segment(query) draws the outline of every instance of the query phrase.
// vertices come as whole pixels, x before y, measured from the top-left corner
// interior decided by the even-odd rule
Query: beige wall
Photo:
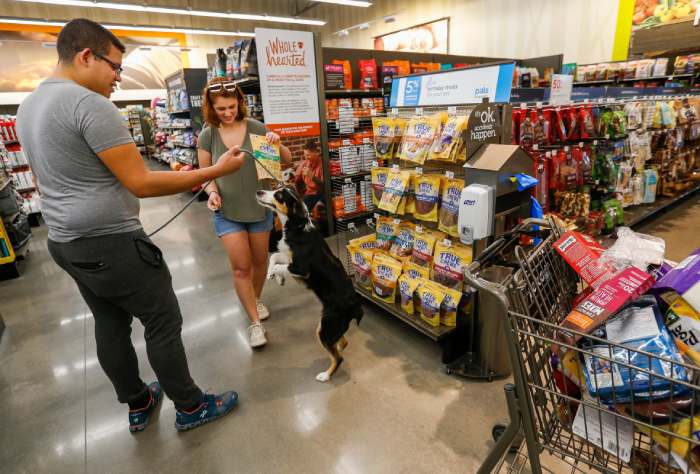
[[[586,63],[611,60],[619,0],[376,0],[371,8],[339,12],[326,6],[315,10],[315,16],[329,22],[322,30],[324,46],[372,49],[375,36],[445,17],[450,17],[450,53],[478,56],[525,58],[563,53],[565,62]],[[352,30],[350,35],[342,38],[331,34],[335,31],[378,18],[366,31]],[[385,24],[382,17],[397,12],[396,22]]]

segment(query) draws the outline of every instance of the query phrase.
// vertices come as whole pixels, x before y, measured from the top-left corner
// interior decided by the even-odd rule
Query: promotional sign
[[[499,143],[501,138],[502,130],[502,125],[498,106],[490,103],[484,103],[476,106],[469,115],[466,131],[465,140],[468,154],[476,150],[479,144],[484,143]]]
[[[390,107],[415,106],[448,105],[471,103],[480,103],[485,98],[492,102],[509,102],[515,63],[504,63],[488,66],[449,70],[442,72],[393,78],[390,103]]]
[[[345,81],[344,69],[342,65],[334,64],[324,64],[324,81],[326,90],[340,90],[345,88],[344,80]]]
[[[408,52],[431,53],[437,53],[448,54],[449,28],[449,19],[445,18],[439,20],[379,36],[374,38],[374,49],[379,50]]]
[[[573,75],[554,74],[552,75],[550,92],[549,103],[553,105],[562,105],[570,103],[573,86]]]
[[[318,136],[320,131],[316,70],[313,33],[301,31],[255,28],[257,55],[262,100],[266,126],[281,136]]]

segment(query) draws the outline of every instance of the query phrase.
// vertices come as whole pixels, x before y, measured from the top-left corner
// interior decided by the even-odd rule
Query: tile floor
[[[447,376],[441,366],[439,349],[433,342],[369,305],[361,325],[350,329],[346,360],[332,382],[322,385],[313,378],[328,362],[313,338],[320,306],[309,292],[293,282],[283,287],[268,283],[263,295],[272,313],[267,326],[270,343],[263,351],[253,352],[247,345],[246,320],[233,292],[227,260],[214,234],[209,214],[203,203],[197,203],[155,239],[170,266],[184,317],[183,336],[194,379],[206,390],[236,389],[242,402],[231,417],[181,435],[174,430],[174,406],[166,399],[154,424],[138,435],[129,434],[125,407],[117,403],[113,389],[96,361],[92,321],[71,280],[52,262],[46,249],[46,228],[37,229],[20,279],[0,283],[0,310],[8,327],[0,342],[0,471],[11,473],[135,473],[140,472],[267,473],[278,472],[319,473],[474,472],[492,445],[490,435],[492,424],[506,419],[501,380],[491,383],[467,381]],[[700,197],[642,229],[669,239],[669,258],[680,259],[700,244]],[[143,200],[141,216],[147,230],[155,228],[186,202],[183,196]],[[142,326],[135,322],[133,336],[145,381],[155,378],[146,360]]]

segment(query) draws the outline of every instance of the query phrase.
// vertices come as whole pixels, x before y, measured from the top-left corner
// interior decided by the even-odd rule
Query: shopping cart
[[[681,473],[700,472],[700,388],[696,384],[697,369],[685,363],[678,355],[666,357],[561,327],[560,323],[571,309],[573,299],[581,288],[578,277],[556,252],[552,246],[562,233],[553,220],[543,221],[528,220],[521,228],[537,225],[550,231],[539,244],[528,249],[517,245],[512,252],[518,267],[509,280],[498,285],[480,278],[479,271],[513,239],[500,239],[486,249],[465,271],[465,280],[476,289],[491,292],[502,304],[502,314],[493,316],[506,318],[508,352],[512,364],[514,383],[506,385],[505,392],[510,424],[493,427],[495,445],[477,472],[526,472],[527,464],[531,473],[544,472],[540,456],[554,458],[570,472],[588,472]],[[575,344],[562,343],[563,334],[581,339]],[[621,373],[635,383],[634,390],[621,383]],[[579,370],[564,370],[565,360]],[[604,368],[590,372],[584,375],[584,370],[591,367]],[[524,445],[517,444],[524,436]],[[530,463],[522,462],[526,455]],[[559,466],[555,472],[563,472]]]

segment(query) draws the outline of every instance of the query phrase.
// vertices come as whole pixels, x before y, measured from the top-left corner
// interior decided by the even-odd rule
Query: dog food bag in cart
[[[700,366],[700,314],[696,311],[685,301],[681,298],[677,298],[673,304],[671,304],[665,316],[665,323],[669,331],[674,338],[682,354],[694,364]]]
[[[439,118],[435,117],[413,117],[407,122],[400,148],[399,158],[402,160],[413,162],[421,165],[425,163],[427,157],[431,146],[441,126],[441,122]]]
[[[376,248],[387,252],[390,250],[398,232],[400,220],[389,216],[380,216],[377,218],[376,229]]]
[[[397,283],[402,271],[402,263],[394,258],[379,253],[374,256],[372,263],[372,274],[373,296],[384,302],[392,304],[395,302],[396,291]]]
[[[419,310],[421,318],[427,323],[435,327],[440,326],[440,311],[441,305],[446,295],[445,288],[435,282],[429,281],[422,281],[416,291],[419,301]]]
[[[378,207],[381,200],[384,189],[386,182],[390,169],[383,167],[374,167],[371,171],[371,180],[372,196],[372,200],[374,207]]]
[[[461,298],[462,298],[462,292],[456,289],[444,288],[445,296],[441,306],[441,316],[440,316],[442,325],[450,327],[455,327],[457,323],[457,314]]]
[[[444,232],[453,237],[458,237],[458,222],[459,202],[463,188],[465,187],[465,182],[461,179],[447,179],[445,182],[442,195],[442,201],[439,212],[438,226],[439,230]]]
[[[392,158],[393,154],[394,140],[394,119],[387,117],[372,117],[372,121],[374,140],[375,153],[378,161],[383,161]]]
[[[387,177],[386,182],[378,208],[391,213],[396,213],[401,200],[404,195],[407,191],[408,183],[410,179],[410,172],[398,170],[391,170]]]
[[[429,280],[430,275],[429,268],[424,266],[419,265],[410,261],[406,261],[404,264],[403,272],[411,278],[421,278],[427,280]]]
[[[442,179],[441,175],[430,175],[422,174],[417,176],[414,191],[415,191],[416,207],[414,214],[415,218],[429,222],[437,222],[438,213],[437,211]]]
[[[447,287],[455,289],[462,290],[464,269],[471,263],[472,251],[471,247],[456,243],[452,243],[449,239],[444,239],[436,243],[432,269],[432,279],[438,283]]]
[[[403,311],[409,315],[413,315],[415,311],[414,304],[414,294],[420,282],[418,278],[412,278],[407,274],[404,273],[399,277],[398,284],[400,300],[400,306]]]
[[[372,287],[372,263],[374,252],[372,249],[366,249],[348,246],[348,251],[350,255],[354,274],[357,284],[370,291]]]
[[[262,135],[250,134],[250,137],[253,154],[256,160],[255,162],[258,180],[275,179],[281,182],[283,178],[281,168],[279,144],[273,144],[269,143],[266,137]],[[260,165],[264,165],[264,168]]]
[[[455,157],[454,150],[455,146],[459,140],[460,135],[466,126],[467,122],[467,117],[463,116],[454,116],[448,118],[437,139],[433,142],[428,159],[431,160],[453,162]]]

